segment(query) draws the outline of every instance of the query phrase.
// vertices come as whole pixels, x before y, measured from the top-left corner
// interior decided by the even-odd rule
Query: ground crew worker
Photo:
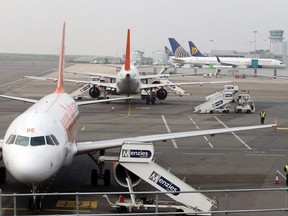
[[[266,115],[266,112],[265,111],[261,111],[259,115],[260,115],[261,124],[264,124],[265,119]]]
[[[286,172],[286,186],[288,186],[288,161],[287,163],[284,167],[284,171]]]

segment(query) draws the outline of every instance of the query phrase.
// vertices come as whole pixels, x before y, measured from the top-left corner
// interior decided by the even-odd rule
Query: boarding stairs
[[[213,205],[215,207],[216,203],[214,199],[211,199],[205,195],[200,193],[192,192],[197,190],[186,183],[185,184],[185,180],[182,180],[174,175],[168,170],[162,167],[155,162],[154,153],[154,147],[153,143],[132,143],[123,143],[118,160],[119,163],[128,170],[132,172],[152,186],[162,192],[168,192],[165,194],[178,203],[177,208],[188,214],[201,211],[202,212],[210,212]],[[181,193],[181,192],[188,191],[192,193]],[[101,156],[104,158],[101,158],[105,160],[105,156]]]
[[[219,92],[216,92],[206,97],[205,98],[205,102],[195,107],[194,108],[194,112],[207,113],[213,113],[213,111],[225,111],[229,105],[234,99],[234,95],[239,91],[239,89],[238,85],[225,85],[223,90]]]

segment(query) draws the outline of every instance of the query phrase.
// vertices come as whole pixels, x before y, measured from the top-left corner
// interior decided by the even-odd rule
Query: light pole
[[[254,36],[255,50],[254,49],[255,54],[254,52],[255,56],[256,58],[256,47],[257,49],[256,44],[256,38],[257,30],[255,30],[254,32],[253,30]]]

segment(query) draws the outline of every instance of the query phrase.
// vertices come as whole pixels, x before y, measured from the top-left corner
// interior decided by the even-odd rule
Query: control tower
[[[284,53],[283,46],[283,42],[284,36],[283,38],[284,30],[270,30],[269,32],[270,34],[270,38],[269,36],[270,42],[270,51],[275,54],[278,55],[283,55]]]

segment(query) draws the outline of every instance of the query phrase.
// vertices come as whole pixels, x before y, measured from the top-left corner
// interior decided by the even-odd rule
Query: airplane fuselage
[[[133,65],[131,63],[131,69],[127,71],[123,68],[121,70],[118,74],[117,78],[116,79],[116,90],[117,94],[128,94],[126,95],[134,94],[138,94],[140,91],[140,83],[139,72],[137,68]]]
[[[79,111],[76,103],[71,96],[65,93],[54,93],[44,97],[15,119],[10,125],[4,137],[3,154],[3,160],[7,169],[15,179],[21,182],[29,184],[36,184],[48,179],[57,173],[60,168],[65,165],[69,165],[77,151],[75,139],[79,118]]]
[[[259,67],[264,68],[284,69],[286,66],[283,62],[275,59],[248,58],[228,57],[220,57],[221,62],[224,64],[238,65],[236,66],[246,68],[252,67],[252,61],[254,60],[258,60],[258,63]],[[221,64],[217,59],[216,57],[189,57],[179,58],[171,57],[171,62],[178,64],[187,64],[208,65],[221,65]]]

